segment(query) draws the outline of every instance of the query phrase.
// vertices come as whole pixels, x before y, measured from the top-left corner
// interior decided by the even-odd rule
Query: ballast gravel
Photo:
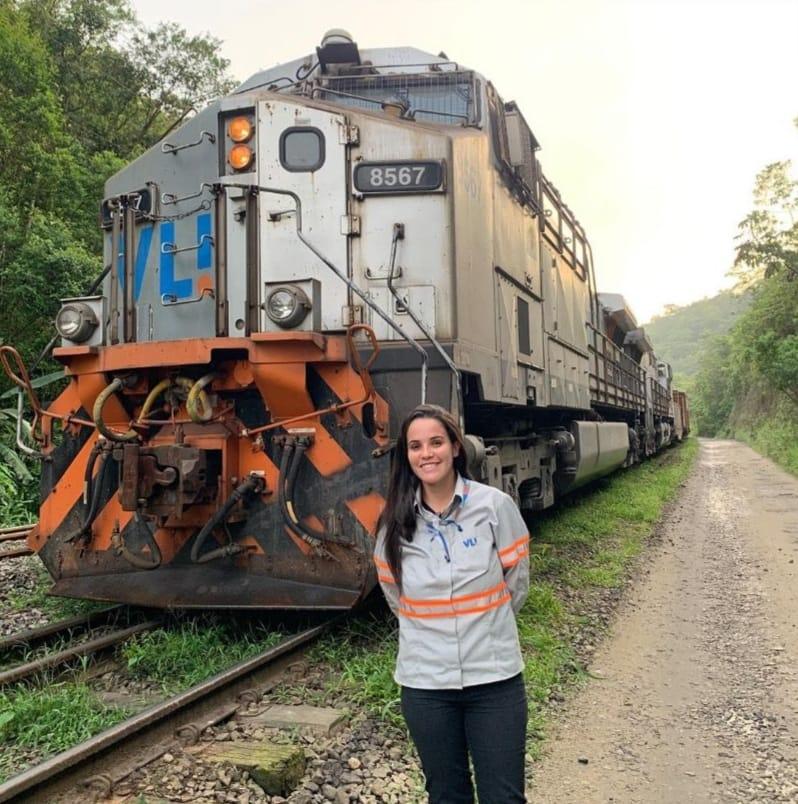
[[[42,582],[41,560],[34,556],[24,556],[0,561],[0,632],[0,636],[7,636],[22,631],[41,627],[52,621],[50,615],[36,607],[17,611],[14,601],[30,596]]]
[[[247,724],[247,719],[233,720],[205,730],[196,746],[176,747],[157,761],[134,773],[116,790],[117,794],[133,794],[157,801],[190,801],[200,804],[231,802],[238,804],[309,804],[362,802],[366,804],[419,802],[423,800],[423,782],[417,760],[404,732],[362,714],[354,714],[340,730],[330,736],[320,735],[304,729],[292,732],[253,727]],[[301,746],[307,759],[306,772],[299,786],[288,797],[267,795],[250,777],[248,772],[234,767],[205,762],[201,749],[209,742],[240,741],[253,743],[265,739],[277,742],[290,742]],[[318,695],[330,682],[323,668],[313,668],[301,681],[310,696]],[[273,702],[285,702],[278,688],[272,693],[267,693],[258,701],[248,704],[248,714],[260,711]],[[325,701],[325,705],[347,707],[346,700]]]

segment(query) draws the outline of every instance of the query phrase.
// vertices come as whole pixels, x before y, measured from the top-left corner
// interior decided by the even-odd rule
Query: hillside
[[[654,346],[658,357],[670,363],[676,375],[683,378],[691,378],[699,371],[701,354],[708,343],[716,336],[726,334],[741,313],[748,309],[751,303],[751,294],[738,295],[730,291],[724,291],[713,297],[703,299],[682,307],[672,306],[665,315],[656,317],[643,325]]]

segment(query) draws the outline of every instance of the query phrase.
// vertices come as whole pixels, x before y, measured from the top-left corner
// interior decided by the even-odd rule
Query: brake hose
[[[250,492],[261,490],[264,482],[262,478],[256,475],[251,475],[233,491],[225,502],[214,514],[198,533],[191,550],[191,561],[195,563],[203,563],[217,558],[232,555],[245,549],[239,545],[229,544],[212,550],[200,556],[200,550],[209,536],[215,528],[225,523],[233,507]]]
[[[118,390],[123,386],[123,380],[117,377],[104,389],[98,394],[93,407],[93,420],[99,432],[111,441],[126,442],[136,440],[139,436],[134,430],[130,429],[124,432],[121,432],[110,429],[104,422],[102,414],[103,408],[108,399]]]

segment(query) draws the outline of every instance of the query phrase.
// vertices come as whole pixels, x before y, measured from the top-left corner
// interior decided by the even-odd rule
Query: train
[[[401,420],[420,402],[442,405],[461,421],[473,477],[505,490],[526,514],[550,507],[557,498],[603,475],[643,460],[689,433],[689,404],[621,295],[598,293],[590,244],[581,224],[541,168],[538,141],[516,102],[505,102],[485,76],[459,63],[409,47],[361,49],[347,32],[333,29],[309,55],[255,74],[228,95],[211,103],[107,181],[100,208],[105,270],[89,296],[64,299],[55,321],[60,340],[52,356],[63,365],[68,385],[49,404],[42,404],[16,351],[5,345],[0,361],[30,406],[30,438],[18,431],[19,447],[41,459],[41,508],[27,542],[51,573],[55,595],[167,608],[351,609],[376,586],[372,547]]]

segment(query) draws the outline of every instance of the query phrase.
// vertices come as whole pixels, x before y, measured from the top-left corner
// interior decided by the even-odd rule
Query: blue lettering
[[[135,258],[134,273],[134,298],[138,300],[141,290],[149,256],[153,233],[153,226],[146,226],[140,230]],[[124,238],[120,236],[118,267],[117,265],[120,285],[123,291],[125,286],[124,265]]]
[[[160,277],[160,291],[161,295],[167,294],[179,299],[192,296],[193,282],[191,278],[178,280],[175,277],[175,257],[173,252],[164,250],[164,244],[175,244],[175,227],[172,221],[161,222]]]
[[[468,539],[464,539],[462,544],[466,547],[473,547],[477,545],[477,538],[475,537],[469,537]]]
[[[192,278],[175,279],[175,256],[173,252],[163,250],[163,244],[175,244],[175,226],[173,221],[163,221],[160,226],[160,247],[159,278],[160,295],[169,294],[179,299],[191,297],[193,291],[193,282]],[[134,299],[139,300],[150,252],[154,228],[151,224],[139,229],[134,268]],[[212,238],[212,216],[209,213],[197,216],[196,228],[198,245],[196,270],[200,271],[212,268],[213,263],[212,254],[213,243]],[[118,280],[123,291],[125,287],[124,264],[124,236],[120,235],[118,262],[117,266]]]
[[[201,270],[212,268],[212,251],[211,228],[211,215],[207,213],[197,216],[197,242],[199,246],[197,253],[197,269]]]

